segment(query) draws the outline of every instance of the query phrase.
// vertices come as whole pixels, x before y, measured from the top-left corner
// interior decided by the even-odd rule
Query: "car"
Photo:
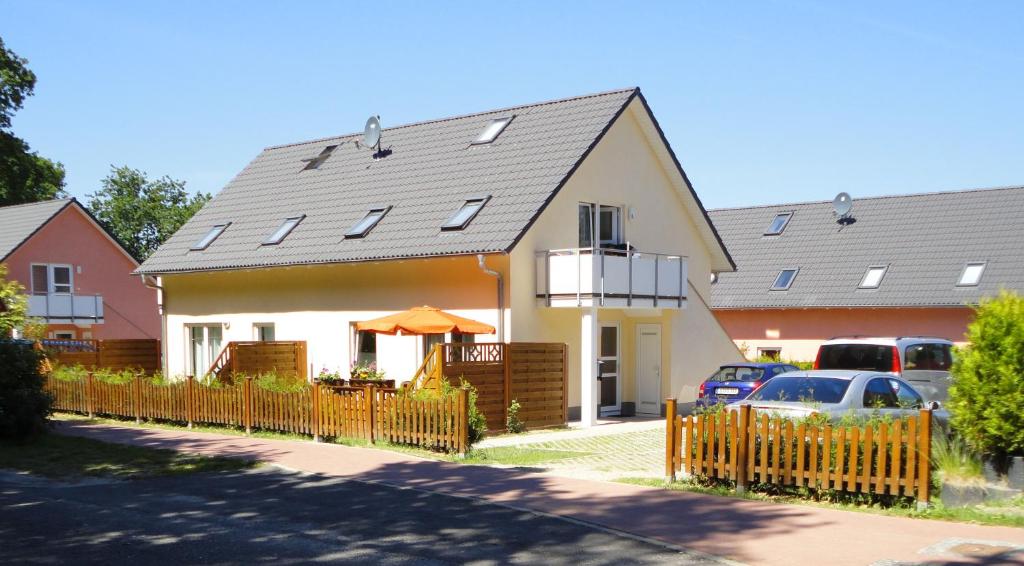
[[[722,365],[714,374],[701,383],[698,390],[697,407],[708,407],[720,403],[729,404],[745,398],[750,394],[769,380],[782,373],[800,370],[795,366],[784,363],[774,362],[770,363],[742,363]]]
[[[950,370],[953,363],[952,351],[953,343],[943,338],[921,336],[909,337],[867,337],[856,336],[832,338],[819,346],[813,369],[830,370],[853,370],[883,372],[900,377],[907,381],[928,401],[945,402],[948,398],[948,390],[951,383]]]
[[[792,417],[805,417],[816,413],[825,415],[832,421],[838,421],[844,416],[867,417],[878,414],[895,418],[917,415],[922,408],[933,409],[933,417],[939,427],[948,428],[949,414],[937,401],[927,401],[905,380],[886,372],[846,370],[810,370],[788,373],[775,377],[744,400],[740,401],[739,406],[748,405],[755,410],[770,412]]]

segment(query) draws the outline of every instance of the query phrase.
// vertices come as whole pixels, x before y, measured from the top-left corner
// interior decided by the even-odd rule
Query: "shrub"
[[[948,402],[953,427],[973,450],[994,457],[996,463],[1005,465],[1008,457],[1024,452],[1024,340],[1024,299],[1014,292],[1002,291],[997,298],[984,300],[975,310],[975,320],[968,326],[967,337],[970,344],[957,350],[951,372],[953,379]]]
[[[982,481],[983,475],[982,463],[980,459],[961,438],[955,436],[949,437],[940,434],[935,436],[933,441],[931,458],[936,472],[942,482],[954,481],[959,483],[974,482]]]
[[[78,364],[74,365],[54,365],[48,374],[54,379],[65,381],[78,381],[86,379],[89,371],[82,366],[83,365]]]
[[[42,356],[40,352],[32,348],[31,343],[23,341],[1,341],[0,346],[0,438],[23,440],[45,432],[47,428],[47,419],[52,412],[52,397],[44,388],[44,378],[40,370]]]
[[[517,400],[513,399],[508,409],[506,421],[506,428],[509,433],[520,433],[524,432],[526,428],[524,423],[519,418],[518,414],[521,407]]]
[[[284,393],[298,392],[305,390],[308,386],[307,382],[293,374],[279,374],[275,371],[268,371],[254,377],[253,382],[256,386],[269,391]]]
[[[476,388],[464,380],[460,380],[459,386],[452,385],[448,380],[443,378],[438,389],[427,388],[419,389],[402,389],[399,394],[406,395],[418,400],[441,399],[455,396],[462,390],[468,391],[467,440],[469,447],[482,440],[487,431],[486,417],[477,407],[478,396]]]

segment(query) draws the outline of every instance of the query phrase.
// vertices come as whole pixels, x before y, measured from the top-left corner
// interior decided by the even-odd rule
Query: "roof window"
[[[442,230],[461,230],[467,227],[479,212],[490,197],[481,198],[467,199],[460,209],[454,213],[442,227]]]
[[[368,213],[348,230],[345,234],[345,239],[360,238],[365,237],[379,222],[387,213],[392,207],[387,207],[371,208]]]
[[[785,229],[793,215],[792,211],[785,213],[780,213],[775,216],[768,228],[764,233],[764,235],[780,235]]]
[[[473,143],[474,145],[491,143],[498,137],[512,120],[514,115],[492,120],[490,123]]]
[[[785,269],[781,270],[774,282],[770,290],[776,291],[779,290],[788,290],[791,286],[799,270],[798,268],[793,268],[791,269]]]
[[[198,241],[191,246],[190,250],[195,251],[205,250],[215,240],[223,233],[230,224],[230,222],[227,223],[215,225]]]
[[[875,289],[879,288],[881,282],[887,271],[888,265],[870,266],[858,287],[862,289]]]
[[[290,233],[305,217],[305,215],[286,218],[278,228],[267,238],[262,243],[262,245],[276,245],[282,242]]]
[[[965,287],[970,286],[978,286],[986,266],[986,262],[970,262],[965,265],[958,280],[957,286],[961,286]]]
[[[318,169],[327,159],[338,146],[336,145],[329,145],[324,148],[318,156],[302,160],[308,163],[302,170],[307,170]]]

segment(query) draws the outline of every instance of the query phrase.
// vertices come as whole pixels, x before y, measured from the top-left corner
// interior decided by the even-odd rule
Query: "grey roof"
[[[32,235],[41,228],[53,217],[67,206],[73,203],[75,199],[59,199],[32,203],[0,207],[0,261],[5,259]]]
[[[360,134],[267,148],[139,268],[140,273],[162,273],[299,264],[326,263],[509,251],[614,121],[639,93],[639,89],[627,89],[384,129],[381,144],[394,153],[375,162],[368,149],[355,146]],[[439,228],[469,197],[493,197],[465,230],[445,233]],[[343,234],[375,206],[394,206],[365,239],[343,239]],[[288,216],[307,215],[279,246],[259,245]],[[516,116],[492,144],[471,145],[493,118]],[[189,250],[214,224],[232,223],[206,250]],[[334,143],[339,146],[317,170],[303,170],[306,161]]]
[[[997,294],[1000,288],[1024,290],[1024,187],[1000,188],[854,199],[852,215],[857,221],[844,227],[837,224],[830,201],[715,210],[709,214],[738,266],[736,273],[722,273],[712,288],[712,307],[720,309],[818,307],[897,307],[952,306],[976,303],[982,297]],[[988,262],[978,287],[956,287],[966,262]],[[869,266],[889,265],[878,289],[857,289]],[[768,291],[780,271],[787,268],[800,268],[788,291]],[[774,216],[785,211],[794,213],[781,236],[763,236]]]

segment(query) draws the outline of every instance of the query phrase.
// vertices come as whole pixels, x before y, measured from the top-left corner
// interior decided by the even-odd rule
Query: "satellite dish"
[[[851,196],[845,192],[841,192],[833,199],[833,206],[835,214],[841,218],[847,217],[851,211],[853,204]]]
[[[371,148],[378,147],[381,137],[381,129],[379,117],[375,116],[370,116],[367,121],[364,130],[363,144]]]

